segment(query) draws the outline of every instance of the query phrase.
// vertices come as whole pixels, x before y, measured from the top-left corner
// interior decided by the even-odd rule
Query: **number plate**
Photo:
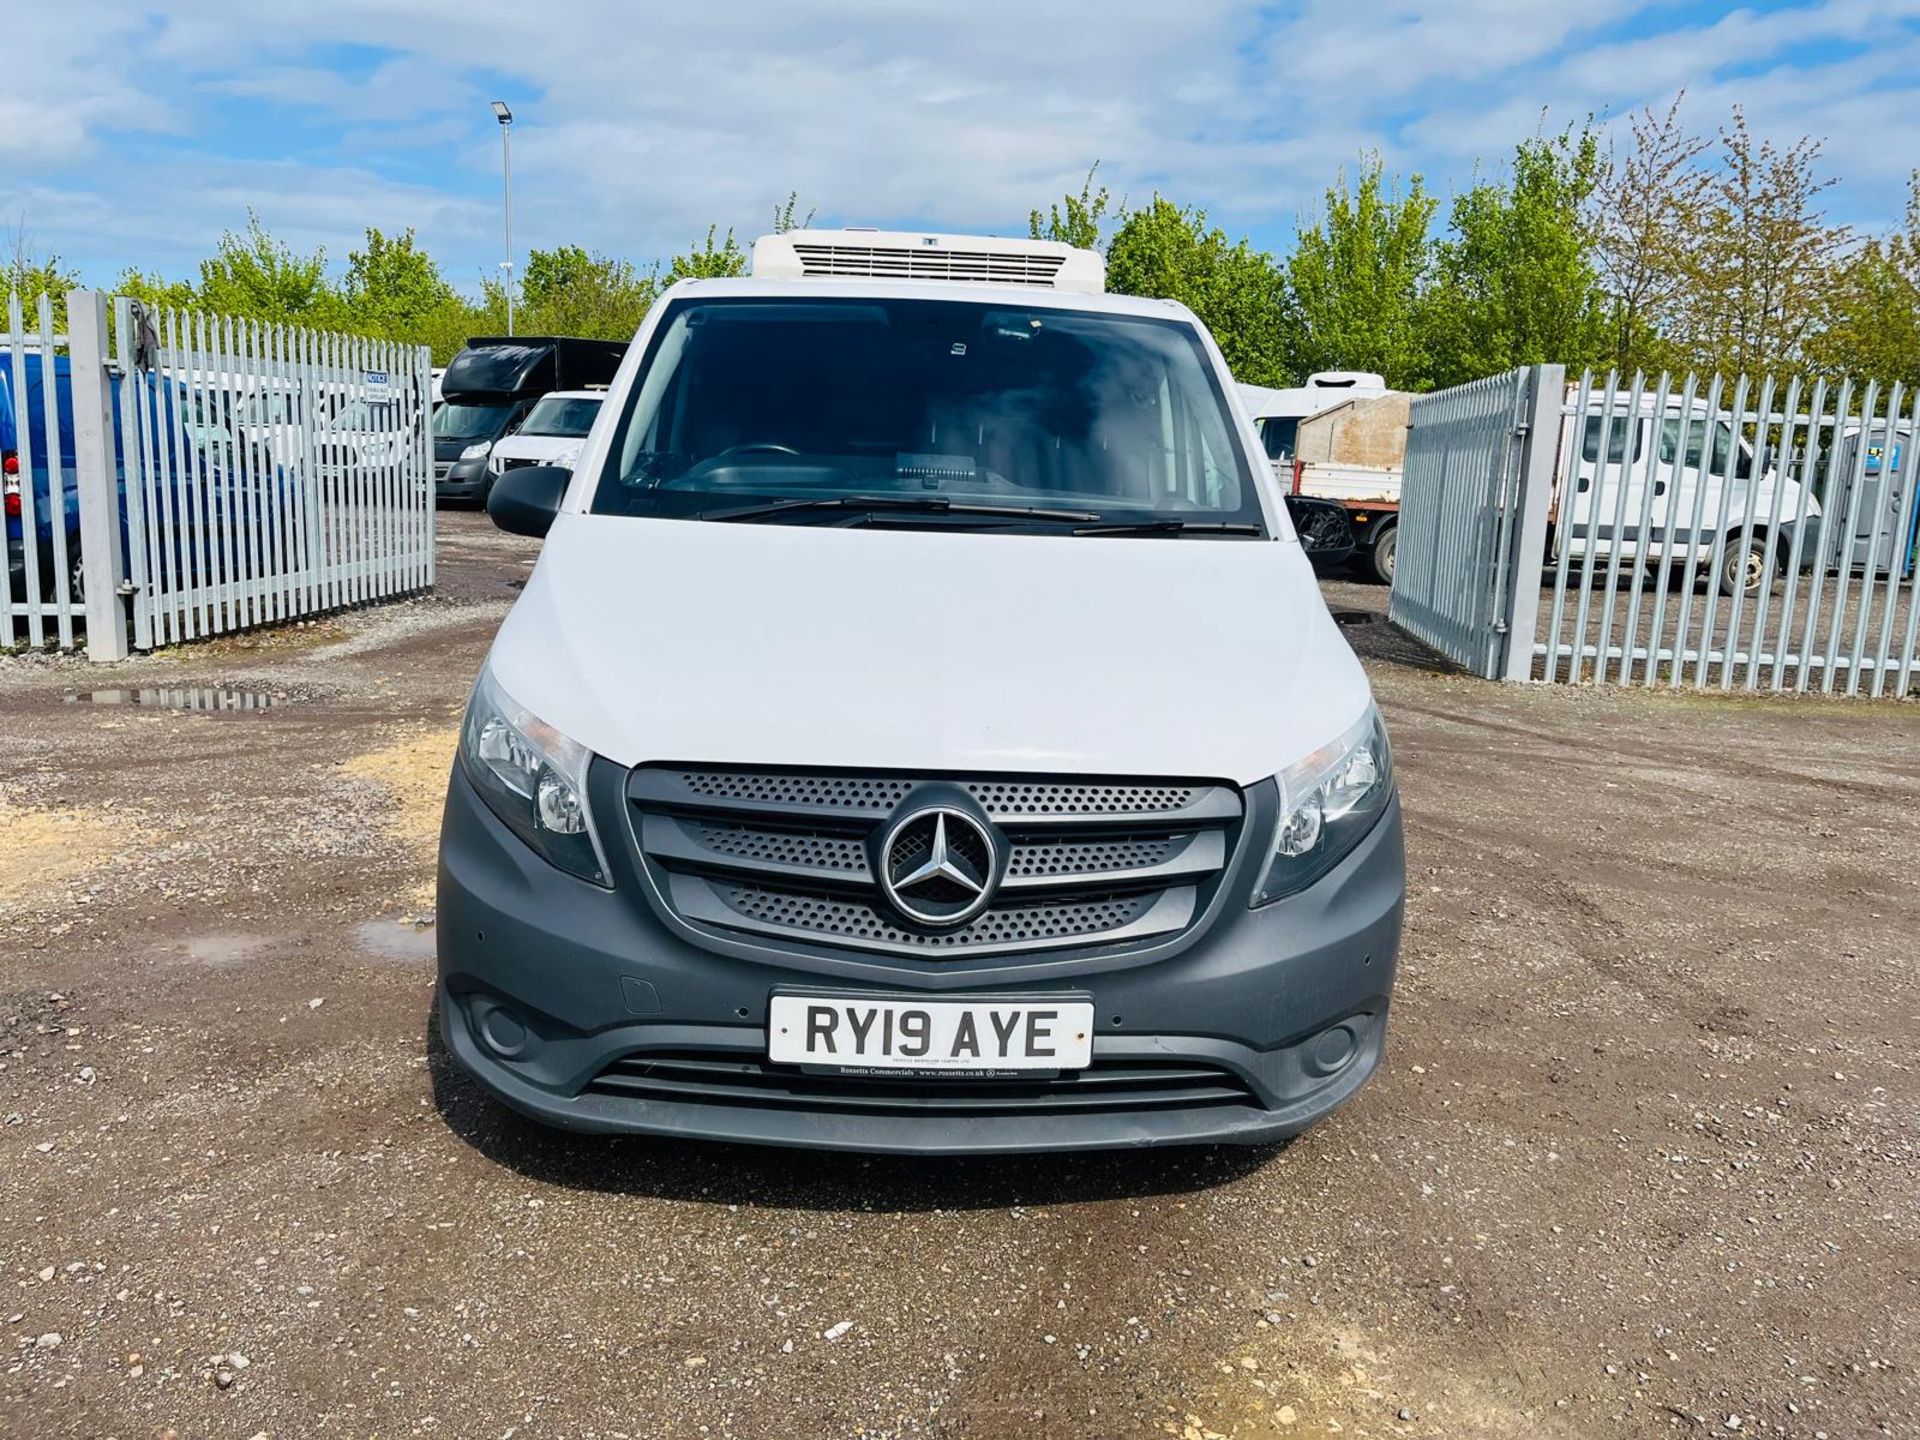
[[[769,1057],[773,1062],[845,1070],[921,1071],[956,1078],[1014,1072],[1052,1072],[1085,1068],[1091,1060],[1093,1004],[1079,999],[948,1001],[868,997],[777,994],[770,998]]]

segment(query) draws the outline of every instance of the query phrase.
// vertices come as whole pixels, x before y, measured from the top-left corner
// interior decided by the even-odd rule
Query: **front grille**
[[[500,462],[500,469],[502,473],[519,468],[543,464],[548,462],[532,458],[510,457],[503,457]]]
[[[925,780],[904,776],[735,771],[682,770],[671,773],[687,794],[700,800],[731,802],[730,808],[796,807],[861,818],[880,819]],[[1033,814],[1104,814],[1171,811],[1190,806],[1199,790],[1193,786],[962,779],[957,782],[995,819]]]
[[[952,931],[929,931],[903,928],[866,903],[732,885],[720,887],[725,903],[743,918],[762,921],[783,929],[804,931],[840,939],[881,942],[895,948],[955,949],[989,947],[1010,942],[1063,941],[1125,928],[1145,915],[1156,899],[1152,894],[1137,894],[1084,901],[1058,901],[995,906],[971,924]]]
[[[736,1052],[690,1050],[633,1054],[616,1061],[587,1084],[586,1093],[653,1101],[759,1108],[791,1108],[865,1115],[970,1118],[1259,1105],[1257,1098],[1235,1073],[1202,1063],[1096,1059],[1087,1069],[1047,1078],[1025,1079],[898,1078],[815,1074]]]
[[[794,248],[804,275],[933,280],[1053,287],[1065,256],[1040,253],[1002,253],[941,248],[795,242]]]
[[[1215,783],[960,776],[949,778],[896,773],[733,770],[651,766],[634,771],[629,784],[637,839],[670,910],[695,926],[820,944],[945,959],[1163,938],[1189,927],[1205,909],[1237,841],[1243,809],[1238,790]],[[890,861],[897,877],[926,857],[926,834],[904,831],[887,857],[875,848],[926,787],[969,798],[997,833],[1005,857],[992,902],[968,923],[949,928],[925,927],[896,912],[882,892],[875,866]],[[986,858],[958,826],[949,839],[953,854],[978,871]],[[942,895],[936,885],[917,899],[962,908],[967,892]]]

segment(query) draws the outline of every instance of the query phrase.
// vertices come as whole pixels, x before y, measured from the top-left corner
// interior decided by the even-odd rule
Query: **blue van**
[[[52,363],[60,485],[56,504],[49,459],[43,356],[30,352],[24,356],[24,393],[15,399],[13,367],[0,351],[0,492],[4,499],[9,595],[13,602],[28,600],[24,491],[31,486],[39,597],[48,602],[57,595],[55,533],[62,533],[70,591],[75,606],[84,600],[71,365],[68,355],[55,356]],[[174,433],[172,454],[183,457],[197,447],[203,454],[204,474],[218,486],[227,472],[218,464],[218,447],[205,424],[183,425],[180,420],[196,411],[185,385],[178,381],[164,381],[151,388],[155,434]],[[111,376],[111,405],[123,559],[128,549],[125,451],[120,402],[121,376]],[[230,452],[242,457],[231,473],[234,480],[246,479],[245,445],[234,445]],[[192,512],[176,489],[176,513],[183,518]],[[27,444],[22,455],[22,426]]]
[[[67,540],[67,559],[76,601],[80,598],[79,531],[70,360],[65,354],[54,358],[54,396],[61,475],[61,504],[52,504],[42,356],[31,352],[24,357],[25,392],[17,398],[12,393],[15,377],[11,366],[0,353],[0,485],[3,489],[10,596],[26,600],[26,549],[24,541],[24,489],[31,486],[41,599],[55,595],[53,543],[56,523],[64,529]],[[21,454],[24,427],[27,455]]]

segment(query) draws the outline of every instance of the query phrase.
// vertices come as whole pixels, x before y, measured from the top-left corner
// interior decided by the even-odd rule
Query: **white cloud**
[[[0,213],[25,209],[41,241],[110,273],[126,263],[180,268],[254,205],[276,230],[344,257],[366,225],[413,226],[463,282],[495,262],[499,139],[484,104],[497,90],[514,102],[516,231],[523,247],[575,241],[642,258],[679,248],[716,220],[750,238],[790,187],[824,219],[1011,230],[1101,159],[1103,181],[1138,200],[1157,187],[1273,244],[1361,148],[1378,148],[1396,170],[1424,169],[1437,189],[1466,180],[1476,156],[1497,164],[1550,106],[1554,125],[1597,111],[1616,116],[1689,84],[1692,121],[1709,129],[1739,99],[1764,133],[1825,135],[1855,218],[1895,217],[1920,124],[1920,0],[1829,0],[1692,21],[1651,0],[1544,6],[1533,0],[1305,0],[1284,14],[1249,0],[1112,0],[1096,7],[1007,0],[927,7],[868,0],[757,7],[534,6],[510,0],[354,0],[278,10],[267,24],[247,0],[210,0],[149,20],[137,0],[76,0],[28,19],[28,61],[0,94]]]

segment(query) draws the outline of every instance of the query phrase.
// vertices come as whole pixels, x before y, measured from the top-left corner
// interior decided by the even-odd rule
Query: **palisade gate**
[[[55,332],[51,302],[43,296],[30,323],[17,297],[9,297],[0,349],[0,446],[9,446],[7,488],[9,592],[0,612],[0,647],[84,647],[96,660],[422,591],[434,584],[430,353],[424,348],[180,309],[149,308],[127,297],[70,292],[66,332]]]
[[[1391,618],[1475,673],[1494,678],[1720,690],[1816,692],[1909,698],[1920,684],[1920,395],[1899,385],[1830,377],[1566,376],[1559,366],[1533,366],[1412,401]]]

